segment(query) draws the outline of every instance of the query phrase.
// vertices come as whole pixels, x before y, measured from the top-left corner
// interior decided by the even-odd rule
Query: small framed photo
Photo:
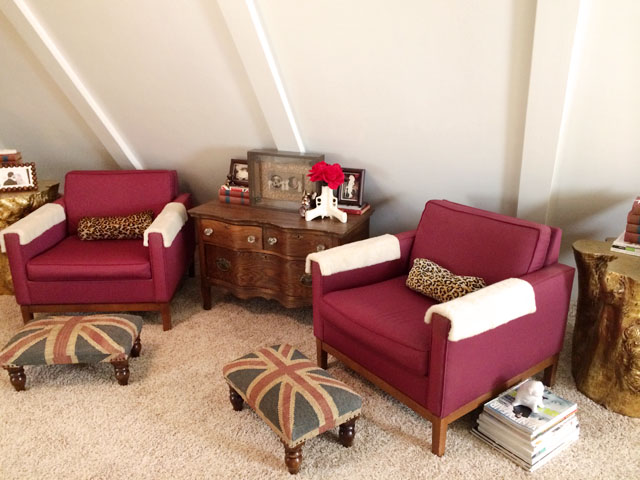
[[[314,164],[325,159],[323,154],[289,152],[274,150],[250,150],[248,154],[250,193],[251,204],[263,207],[295,211],[299,210],[302,197],[305,191],[309,194],[319,193],[319,182],[311,182],[308,176],[309,171]]]
[[[344,183],[338,187],[337,196],[339,205],[345,205],[361,207],[364,203],[363,198],[365,173],[364,169],[343,168],[344,178]]]
[[[0,165],[0,192],[24,191],[37,190],[37,180],[35,167],[35,163],[4,163]]]
[[[231,159],[229,173],[228,178],[232,185],[242,186],[249,187],[249,175],[248,164],[247,160],[241,159]]]

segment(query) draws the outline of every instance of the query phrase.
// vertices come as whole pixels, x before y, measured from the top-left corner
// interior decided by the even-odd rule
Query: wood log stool
[[[291,475],[298,473],[302,460],[302,447],[305,441],[339,425],[339,439],[343,446],[350,447],[353,443],[355,435],[355,423],[361,411],[362,403],[361,397],[342,382],[334,378],[291,345],[285,344],[258,349],[223,366],[223,375],[229,386],[229,397],[234,410],[242,410],[244,400],[261,417],[280,438],[285,448],[285,463]]]
[[[120,385],[127,385],[129,378],[129,357],[138,357],[141,349],[140,336],[142,325],[142,318],[134,315],[120,314],[116,315],[56,316],[29,322],[14,335],[0,353],[0,365],[9,372],[10,382],[18,392],[25,389],[26,377],[23,366],[34,365],[49,365],[109,362],[114,366],[115,376]]]
[[[611,251],[611,242],[578,240],[573,245],[578,275],[579,290],[572,353],[572,373],[578,389],[590,398],[615,412],[634,417],[640,417],[640,257]]]

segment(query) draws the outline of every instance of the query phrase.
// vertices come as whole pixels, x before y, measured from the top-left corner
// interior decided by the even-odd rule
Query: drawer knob
[[[213,233],[213,229],[211,228],[205,228],[203,233],[204,233],[205,236],[211,236]]]
[[[256,239],[256,237],[252,235],[249,235],[247,238],[247,242],[252,244],[255,243]]]
[[[225,258],[221,257],[216,260],[216,262],[217,268],[222,271],[227,271],[230,269],[231,265],[230,261]]]
[[[316,249],[319,253],[320,251],[324,251],[326,247],[325,246],[324,244],[318,244],[316,248]]]
[[[274,245],[276,244],[278,240],[277,239],[276,237],[268,237],[267,241],[269,245],[273,246]]]

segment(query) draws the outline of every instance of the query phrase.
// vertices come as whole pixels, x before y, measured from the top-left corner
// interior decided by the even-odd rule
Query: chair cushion
[[[320,368],[299,351],[290,345],[284,344],[258,349],[223,366],[223,374],[226,381],[249,405],[280,437],[288,446],[293,447],[323,432],[341,424],[359,415],[361,410],[362,401],[359,395],[342,382],[335,379],[326,371]]]
[[[106,280],[145,279],[151,279],[151,269],[148,248],[144,247],[141,240],[101,240],[90,242],[81,241],[76,235],[66,238],[54,247],[35,257],[27,263],[27,276],[29,280],[36,281]]]
[[[86,217],[82,217],[79,222],[77,228],[77,233],[79,238],[86,241],[103,240],[142,239],[144,232],[153,222],[153,213],[150,209],[145,211],[124,216]]]
[[[549,226],[502,215],[446,201],[429,201],[426,205],[417,229],[416,235],[410,258],[411,263],[416,258],[426,258],[459,275],[479,276],[489,284],[512,277],[518,277],[541,268],[544,264],[550,244],[551,230]]]
[[[419,375],[426,375],[431,338],[431,326],[424,323],[424,316],[428,308],[437,302],[406,287],[407,275],[361,287],[336,291],[326,294],[318,304],[321,316],[325,319],[325,330],[333,326],[387,358]]]
[[[456,275],[435,263],[427,259],[416,258],[410,271],[406,283],[407,287],[434,299],[440,302],[446,302],[465,295],[472,292],[485,287],[486,285],[483,279],[478,277]]]
[[[142,318],[134,315],[119,314],[114,315],[56,316],[29,322],[14,335],[0,353],[0,366],[13,366],[110,362],[128,358],[135,340],[140,334],[142,327]]]
[[[84,216],[120,216],[151,209],[156,217],[165,205],[175,199],[178,193],[178,185],[177,172],[173,170],[110,170],[108,171],[73,171],[66,174],[65,179],[64,198],[67,217],[69,234],[76,234],[78,221]]]

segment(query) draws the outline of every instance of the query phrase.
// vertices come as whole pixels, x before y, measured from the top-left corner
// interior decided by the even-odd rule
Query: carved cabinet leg
[[[130,354],[131,357],[139,357],[141,350],[141,343],[139,335],[135,340],[131,349]]]
[[[25,390],[26,376],[24,372],[24,368],[21,366],[16,367],[4,367],[8,372],[11,384],[12,384],[16,391],[21,391]]]
[[[285,463],[287,467],[290,474],[296,474],[299,472],[302,460],[302,449],[304,442],[294,447],[290,447],[284,444],[285,452]]]
[[[355,437],[356,430],[355,429],[355,424],[358,417],[356,417],[344,423],[339,426],[339,439],[341,443],[344,447],[352,447]]]
[[[110,362],[113,364],[116,378],[119,384],[124,386],[128,384],[129,376],[130,374],[128,366],[128,360],[121,361],[116,361]]]
[[[243,407],[243,399],[237,392],[237,391],[230,386],[229,389],[229,398],[235,412],[236,411],[241,411]]]

